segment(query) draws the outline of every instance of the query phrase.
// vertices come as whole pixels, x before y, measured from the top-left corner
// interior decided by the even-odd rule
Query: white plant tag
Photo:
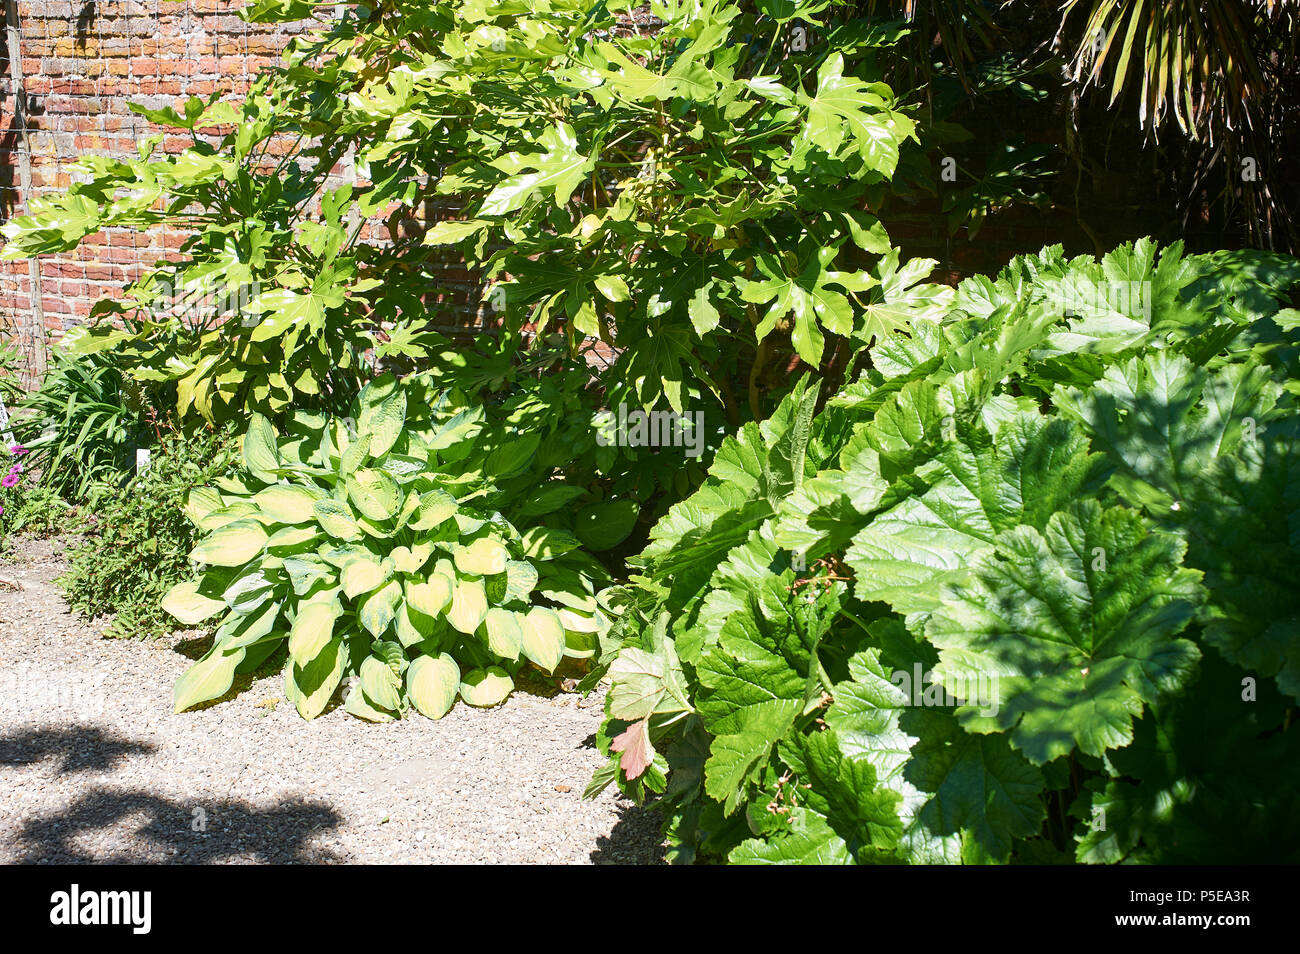
[[[147,448],[136,448],[136,471],[138,475],[145,473],[148,469],[150,462],[150,457],[151,451]]]
[[[0,399],[0,436],[2,436],[6,446],[13,446],[15,442],[14,434],[9,429],[10,419],[9,414],[2,399]]]

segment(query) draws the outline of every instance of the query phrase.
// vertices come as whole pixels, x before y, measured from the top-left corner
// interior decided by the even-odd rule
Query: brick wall
[[[70,164],[83,154],[135,155],[137,141],[160,130],[127,108],[130,101],[156,108],[222,90],[238,98],[261,67],[273,62],[290,37],[311,24],[248,24],[237,17],[241,0],[8,0],[7,11],[18,14],[16,25],[6,16],[0,96],[3,137],[0,141],[0,217],[26,210],[27,195],[22,194],[22,123],[10,59],[16,56],[25,95],[31,195],[64,190],[70,182]],[[28,262],[0,262],[0,331],[18,339],[33,372],[43,364],[42,317],[45,331],[56,335],[84,320],[96,300],[119,290],[145,267],[179,246],[185,236],[162,227],[146,234],[118,229],[92,236],[74,252],[40,258],[38,296]],[[190,143],[189,137],[168,137],[162,148],[178,152]]]

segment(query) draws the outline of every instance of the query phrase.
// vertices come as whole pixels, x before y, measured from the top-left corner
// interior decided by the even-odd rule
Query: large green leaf
[[[1066,389],[1054,395],[1061,410],[1085,423],[1091,430],[1095,443],[1112,454],[1121,469],[1113,482],[1131,500],[1168,511],[1195,494],[1195,484],[1217,458],[1234,450],[1245,428],[1264,429],[1281,390],[1262,365],[1230,364],[1213,374],[1166,350],[1108,367],[1102,379],[1089,389]]]
[[[846,757],[864,759],[874,767],[879,784],[899,794],[897,807],[903,828],[897,847],[898,854],[913,863],[1006,861],[1015,840],[1038,832],[1045,810],[1038,796],[1044,784],[1041,774],[1012,749],[1003,735],[978,735],[961,730],[949,709],[925,707],[922,684],[929,665],[921,653],[892,658],[904,667],[901,678],[884,666],[878,649],[856,654],[849,662],[850,679],[834,686],[834,700],[825,717]]]
[[[816,88],[812,96],[799,92],[799,100],[807,108],[807,121],[799,137],[836,156],[846,147],[860,154],[871,170],[887,176],[892,174],[899,160],[899,145],[913,134],[914,122],[889,109],[892,92],[882,83],[871,84],[843,73],[844,63],[842,55],[836,52],[825,59],[818,71]]]
[[[557,206],[563,206],[594,165],[593,160],[579,152],[575,131],[568,123],[560,123],[548,128],[537,141],[544,151],[528,154],[510,153],[494,161],[493,165],[510,175],[488,194],[479,207],[478,214],[482,216],[504,216],[519,209],[535,195],[550,195]]]
[[[1281,690],[1300,700],[1300,562],[1295,558],[1300,549],[1300,428],[1293,416],[1243,439],[1233,455],[1220,457],[1197,484],[1182,516],[1189,540],[1188,564],[1204,572],[1208,595],[1201,617],[1205,640],[1241,667],[1265,677],[1275,677]]]
[[[1176,636],[1189,623],[1202,597],[1198,573],[1181,567],[1184,543],[1168,534],[1149,533],[1135,512],[1085,501],[1051,518],[1044,533],[1024,526],[998,536],[995,549],[978,557],[973,582],[957,587],[930,619],[925,635],[941,652],[935,676],[958,698],[971,699],[971,687],[996,675],[996,700],[978,707],[968,704],[958,710],[964,727],[976,732],[1009,731],[1012,743],[1037,765],[1079,749],[1094,757],[1132,740],[1132,722],[1160,692],[1174,690],[1186,681],[1200,655],[1194,643]]]
[[[1071,423],[1025,412],[1004,425],[993,438],[981,423],[957,417],[951,423],[952,438],[932,460],[918,468],[912,480],[925,491],[907,498],[865,524],[844,556],[856,574],[855,595],[865,601],[882,601],[903,614],[931,611],[938,605],[942,585],[967,580],[976,557],[992,547],[997,534],[1024,524],[1042,530],[1054,513],[1101,486],[1102,455],[1089,454],[1086,440]]]
[[[793,574],[780,577],[769,575],[746,594],[743,608],[733,614],[722,628],[717,645],[706,651],[697,669],[702,688],[696,706],[707,730],[715,736],[705,771],[705,790],[732,813],[747,799],[748,787],[770,758],[775,745],[793,729],[796,720],[822,691],[813,655],[839,595],[830,591],[811,603],[791,595],[787,588]]]
[[[853,307],[845,295],[829,288],[835,284],[848,291],[864,291],[876,281],[865,273],[847,273],[832,271],[827,268],[838,252],[836,247],[817,248],[798,274],[788,273],[780,257],[774,255],[759,257],[758,267],[765,280],[744,282],[741,292],[744,301],[759,304],[771,303],[754,332],[761,342],[788,315],[792,324],[791,339],[799,357],[815,368],[821,364],[825,341],[821,328],[845,337],[853,332]]]

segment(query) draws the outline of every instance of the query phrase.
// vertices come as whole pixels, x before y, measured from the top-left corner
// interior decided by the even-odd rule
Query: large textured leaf
[[[380,563],[372,557],[367,556],[355,559],[347,563],[343,568],[340,578],[344,593],[350,599],[375,590],[385,581],[387,575]]]
[[[1129,499],[1167,511],[1194,494],[1196,483],[1218,457],[1231,451],[1241,439],[1243,428],[1263,429],[1282,387],[1269,380],[1266,367],[1247,364],[1229,365],[1213,374],[1166,350],[1108,367],[1102,380],[1089,389],[1057,391],[1055,398],[1062,411],[1084,422],[1094,435],[1094,442],[1112,454],[1121,470],[1113,481]]]
[[[838,592],[825,593],[812,603],[791,595],[787,588],[793,575],[766,577],[746,594],[744,608],[733,614],[722,628],[717,645],[706,652],[697,669],[703,688],[696,705],[707,729],[715,736],[705,771],[705,790],[732,812],[746,799],[748,784],[768,760],[775,745],[788,734],[812,698],[821,694],[813,654],[838,601]]]
[[[424,582],[407,582],[405,592],[408,604],[416,611],[430,617],[438,617],[451,601],[453,582],[447,575],[435,572]]]
[[[1077,828],[1077,860],[1084,863],[1210,864],[1272,864],[1300,860],[1300,737],[1292,730],[1280,731],[1287,718],[1288,700],[1264,683],[1246,700],[1242,671],[1207,653],[1192,692],[1163,702],[1136,724],[1133,744],[1107,754],[1107,769],[1113,780],[1097,779],[1076,812],[1084,823]]]
[[[781,743],[781,755],[804,787],[800,800],[811,811],[819,814],[844,842],[849,852],[860,861],[892,860],[891,854],[903,829],[897,806],[901,800],[897,792],[879,784],[874,766],[867,760],[846,757],[839,747],[838,739],[833,729],[796,735]]]
[[[1025,526],[998,536],[995,549],[978,558],[973,582],[957,588],[931,618],[926,636],[941,652],[935,676],[959,698],[968,698],[976,679],[998,676],[996,712],[967,705],[959,711],[964,726],[978,732],[1009,730],[1012,743],[1037,765],[1078,749],[1095,756],[1132,740],[1132,721],[1158,694],[1183,684],[1200,656],[1194,644],[1176,636],[1190,620],[1202,596],[1197,573],[1180,566],[1185,544],[1171,535],[1148,533],[1136,513],[1087,501],[1051,518],[1044,534]]]
[[[962,730],[950,713],[933,709],[913,709],[903,723],[909,732],[916,733],[917,741],[903,776],[925,799],[915,808],[901,846],[915,863],[949,863],[953,852],[964,864],[1006,861],[1017,839],[1037,834],[1047,810],[1039,797],[1044,787],[1043,775],[1011,747],[1005,736],[976,734]]]
[[[610,688],[607,703],[609,714],[616,718],[628,721],[645,719],[654,714],[685,712],[691,710],[685,678],[672,641],[666,638],[668,618],[664,613],[653,631],[654,642],[653,651],[632,647],[623,650],[609,667]]]
[[[703,586],[727,553],[775,513],[783,498],[804,480],[817,390],[802,381],[762,426],[749,422],[735,436],[726,439],[716,455],[707,480],[695,494],[670,509],[651,531],[651,541],[641,555],[657,576],[670,581],[674,595],[684,601]]]
[[[883,664],[878,650],[868,650],[849,660],[850,679],[836,685],[825,720],[838,736],[840,750],[848,757],[866,759],[874,768],[879,784],[899,794],[897,807],[903,829],[896,851],[912,863],[1003,861],[1010,855],[1014,839],[1037,833],[1045,810],[1038,797],[1043,787],[1042,775],[1013,750],[1002,735],[978,735],[962,731],[949,710],[923,707],[921,683],[926,666],[907,665],[903,672],[908,679],[895,679]],[[908,655],[907,662],[920,661],[922,657]]]
[[[498,656],[513,661],[518,659],[523,647],[524,633],[517,615],[511,611],[496,607],[488,608],[483,625],[489,650]]]
[[[821,556],[824,552],[840,552],[882,502],[890,485],[882,472],[878,453],[861,438],[854,438],[845,448],[836,466],[825,469],[806,481],[783,502],[774,532],[777,543],[808,558]]]
[[[390,373],[367,384],[359,398],[361,409],[357,424],[359,436],[368,440],[367,450],[371,456],[378,458],[388,453],[402,432],[407,408],[407,395]]]
[[[849,865],[857,863],[847,844],[826,822],[821,815],[802,809],[796,809],[792,814],[792,833],[770,840],[750,839],[733,849],[727,859],[734,864],[757,865],[763,864],[797,865]]]
[[[276,443],[276,433],[272,424],[262,414],[254,414],[250,419],[249,427],[243,438],[242,445],[245,466],[256,475],[268,477],[274,473],[280,465]]]
[[[375,638],[381,637],[395,620],[398,607],[402,600],[403,592],[401,583],[396,580],[390,580],[381,588],[363,598],[358,607],[357,618],[362,627]]]
[[[1087,441],[1071,423],[1025,412],[1003,426],[993,438],[980,423],[959,418],[951,423],[953,437],[934,458],[916,471],[914,482],[927,489],[875,517],[854,539],[844,558],[856,575],[855,595],[865,601],[882,601],[904,614],[930,611],[937,606],[942,585],[966,580],[977,555],[991,548],[997,534],[1024,524],[1043,530],[1050,516],[1101,484],[1101,455],[1089,455]]]
[[[333,637],[334,624],[342,610],[334,601],[315,601],[301,607],[290,631],[289,642],[290,658],[299,666],[306,666],[323,650]]]
[[[1300,700],[1300,559],[1300,429],[1294,416],[1242,440],[1234,454],[1220,458],[1196,486],[1194,499],[1188,502],[1183,523],[1189,536],[1188,564],[1204,571],[1208,597],[1202,615],[1204,638],[1237,665],[1265,677],[1275,677],[1281,690]]]

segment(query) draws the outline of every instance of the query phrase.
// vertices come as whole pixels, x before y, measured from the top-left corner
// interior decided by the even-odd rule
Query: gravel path
[[[103,627],[72,615],[52,581],[64,568],[55,545],[31,540],[0,562],[0,863],[108,862],[243,863],[646,863],[661,860],[657,818],[607,790],[596,801],[584,802],[580,794],[601,759],[593,744],[603,701],[565,693],[551,698],[517,692],[500,708],[479,711],[460,704],[439,722],[418,716],[383,725],[365,724],[337,708],[308,724],[283,697],[279,676],[255,681],[236,697],[197,712],[171,713],[171,685],[199,648],[194,638],[152,642],[99,639]]]

